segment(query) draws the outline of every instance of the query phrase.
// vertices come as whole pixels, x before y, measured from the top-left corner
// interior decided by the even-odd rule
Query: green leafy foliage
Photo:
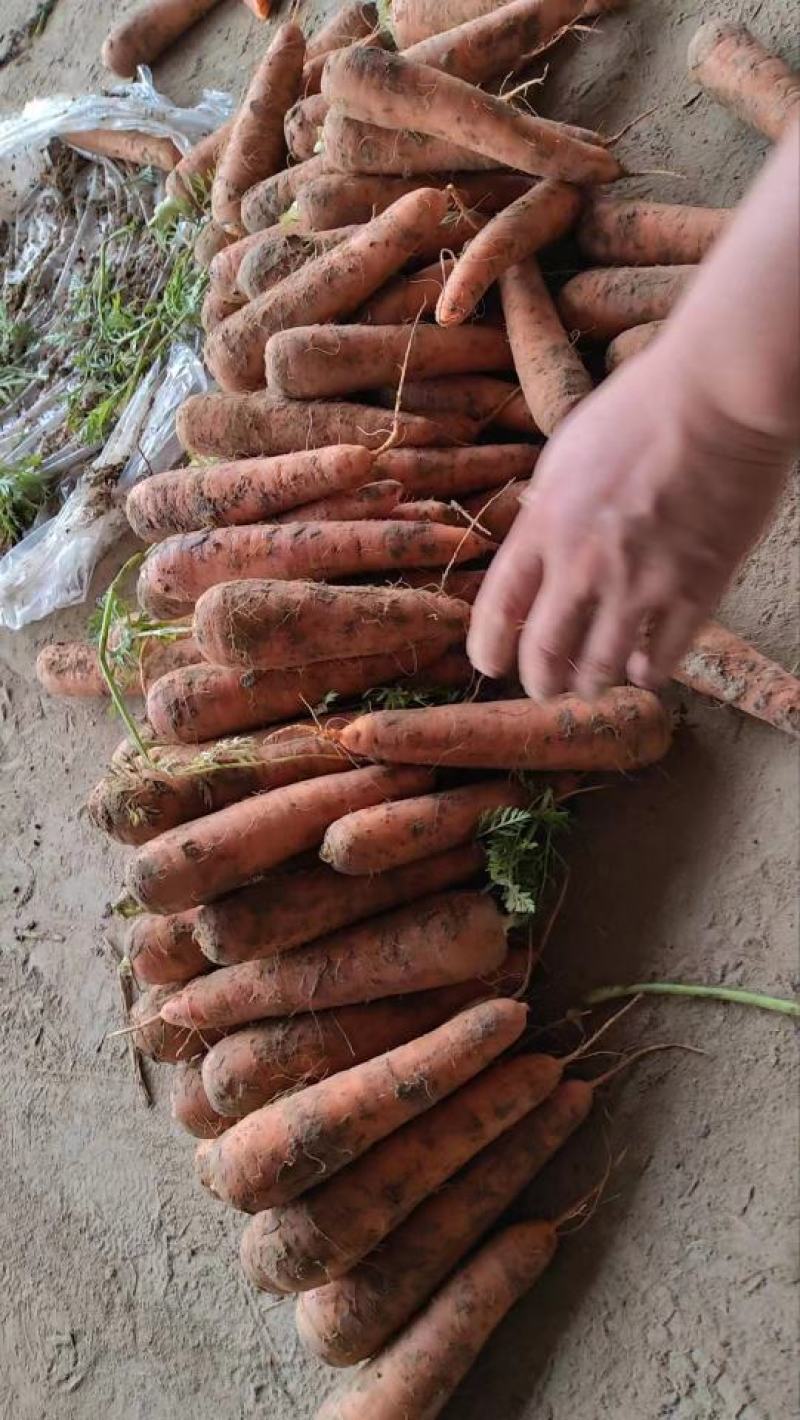
[[[0,301],[0,408],[7,406],[29,385],[35,376],[33,371],[27,368],[24,357],[33,339],[33,330],[28,322],[13,318],[5,301]]]
[[[18,542],[31,526],[40,510],[46,503],[50,492],[51,481],[48,475],[42,472],[42,461],[39,455],[30,455],[15,463],[0,463],[0,554]]]
[[[527,808],[512,807],[500,808],[482,816],[478,834],[486,850],[488,876],[493,885],[498,888],[506,911],[519,916],[530,916],[536,913],[561,859],[554,840],[568,828],[569,816],[566,810],[557,807],[552,791],[548,791]]]
[[[368,692],[365,698],[365,707],[370,710],[399,710],[430,707],[461,702],[465,697],[463,687],[442,687],[414,688],[399,684],[393,686],[377,688]]]

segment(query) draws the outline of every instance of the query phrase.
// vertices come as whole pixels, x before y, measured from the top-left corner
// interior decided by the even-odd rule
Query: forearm
[[[746,197],[729,229],[720,239],[659,340],[662,355],[703,406],[772,443],[788,449],[800,443],[800,122],[792,125]]]

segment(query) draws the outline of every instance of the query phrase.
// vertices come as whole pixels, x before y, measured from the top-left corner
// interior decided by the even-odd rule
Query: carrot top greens
[[[530,916],[536,913],[562,859],[555,844],[556,837],[570,825],[568,811],[557,807],[552,791],[548,790],[527,808],[511,807],[500,808],[483,815],[478,834],[486,850],[487,872],[491,882],[499,890],[505,909],[514,915]]]

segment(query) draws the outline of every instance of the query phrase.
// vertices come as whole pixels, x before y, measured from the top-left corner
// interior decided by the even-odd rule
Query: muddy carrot
[[[338,228],[348,222],[365,222],[384,210],[400,197],[424,186],[431,179],[390,177],[371,174],[351,174],[327,173],[305,184],[298,193],[294,210],[300,229],[321,231]],[[503,208],[530,188],[530,180],[517,174],[458,174],[453,187],[454,199],[459,211],[467,210],[476,217],[485,217]],[[442,239],[447,240],[447,228]]]
[[[243,299],[239,297],[232,299],[228,297],[214,284],[209,284],[201,306],[200,321],[203,330],[208,334],[231,315],[238,311],[243,303]]]
[[[631,327],[622,332],[608,344],[605,354],[605,364],[607,372],[610,373],[626,360],[644,350],[655,338],[663,327],[663,321],[654,321]]]
[[[218,1114],[211,1105],[205,1092],[200,1065],[195,1062],[188,1062],[178,1066],[174,1073],[170,1099],[170,1110],[173,1120],[194,1137],[201,1139],[214,1139],[231,1127],[232,1121]]]
[[[453,569],[449,572],[445,581],[445,590],[458,599],[473,605],[485,575],[482,570],[466,570]],[[441,580],[426,570],[404,573],[402,584],[434,590],[441,590]],[[436,667],[430,667],[430,674],[434,675]]]
[[[391,0],[390,15],[391,30],[399,49],[405,49],[468,21],[489,13],[502,5],[505,0]]]
[[[468,18],[455,26],[404,48],[404,57],[416,63],[438,69],[474,85],[480,85],[497,76],[504,76],[523,66],[533,53],[553,43],[562,30],[576,22],[584,13],[584,0],[511,0],[481,15]]]
[[[800,736],[800,680],[764,655],[742,638],[717,623],[709,622],[695,636],[691,646],[674,676],[677,681],[699,693],[738,709],[796,737]]]
[[[196,910],[167,917],[147,914],[137,916],[131,923],[126,944],[126,953],[130,960],[137,981],[145,985],[183,984],[208,970],[209,964],[194,936],[197,919]]]
[[[591,199],[585,207],[577,228],[577,239],[582,252],[593,262],[605,265],[653,266],[677,264],[695,264],[703,258],[730,220],[731,213],[728,209],[668,204],[635,199],[627,200],[601,197]]]
[[[241,291],[249,300],[276,286],[287,276],[297,270],[322,252],[332,249],[346,237],[352,235],[355,229],[350,227],[328,232],[305,234],[290,232],[281,226],[280,234],[272,235],[260,245],[256,246],[243,260],[238,274],[237,281]]]
[[[102,63],[122,78],[132,79],[140,65],[150,65],[188,29],[213,9],[218,0],[146,0],[148,1],[113,28],[104,42],[101,51]]]
[[[367,519],[371,520],[392,518],[399,503],[404,494],[404,489],[399,482],[391,480],[377,480],[349,493],[339,493],[278,515],[274,520],[279,523],[291,521],[347,521]]]
[[[400,276],[389,282],[358,311],[358,321],[364,324],[385,325],[398,325],[433,316],[444,285],[455,263],[455,256],[447,257],[443,255],[437,261],[411,274]],[[393,388],[388,404],[388,408],[394,408],[398,391]],[[406,402],[404,385],[404,407]]]
[[[461,449],[433,449],[422,451],[399,449],[388,450],[379,456],[375,464],[376,474],[401,481],[408,497],[431,497],[462,500],[464,496],[477,491],[501,487],[511,480],[531,477],[540,449],[528,444],[487,444]]]
[[[268,237],[268,233],[257,232],[249,234],[231,242],[213,257],[209,267],[210,280],[220,293],[230,301],[236,302],[240,305],[244,303],[244,297],[238,286],[238,272],[245,257]]]
[[[195,240],[193,248],[193,255],[196,263],[204,269],[208,269],[214,256],[233,240],[232,236],[212,221],[208,220],[202,226]]]
[[[669,266],[594,268],[580,273],[565,284],[558,297],[558,312],[568,332],[608,341],[630,327],[666,318],[695,275],[697,266],[676,264]]]
[[[316,154],[321,137],[321,131],[328,108],[327,101],[318,93],[298,100],[287,113],[284,125],[284,132],[288,153],[296,164],[313,158]]]
[[[281,231],[290,231],[291,227],[286,226],[288,212],[303,187],[325,172],[325,159],[320,155],[313,155],[305,160],[282,170],[254,184],[243,196],[241,207],[241,222],[246,231],[252,233],[270,229],[273,224],[281,223]]]
[[[370,0],[346,0],[332,15],[307,41],[307,59],[312,60],[365,39],[379,26],[378,6]]]
[[[572,343],[546,287],[536,257],[531,258],[503,272],[499,280],[504,314],[517,373],[530,413],[537,426],[549,436],[572,409],[592,391],[592,380]]]
[[[135,1046],[144,1056],[157,1062],[174,1064],[197,1059],[222,1038],[224,1032],[217,1030],[199,1031],[169,1024],[160,1017],[159,1013],[168,1000],[181,988],[175,984],[150,986],[135,1001],[129,1013],[130,1024],[137,1028],[130,1034]]]
[[[498,490],[485,490],[464,499],[461,505],[465,514],[471,519],[475,519],[475,526],[483,530],[496,542],[502,542],[510,531],[519,510],[520,499],[530,488],[530,480],[519,480],[508,483]]]
[[[507,381],[488,375],[441,377],[423,382],[405,382],[403,386],[402,405],[405,410],[434,417],[441,413],[460,413],[489,428],[501,428],[516,433],[534,436],[538,431],[520,389]],[[397,389],[387,387],[376,392],[377,397],[384,406],[393,409],[397,399]],[[380,301],[380,293],[375,301]]]
[[[779,57],[769,53],[759,40],[742,24],[715,18],[700,26],[690,42],[688,57],[689,73],[714,99],[728,107],[741,119],[773,140],[777,140],[800,109],[800,76]]]

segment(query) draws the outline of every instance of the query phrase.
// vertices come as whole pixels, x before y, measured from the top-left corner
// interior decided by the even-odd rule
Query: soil
[[[121,1011],[108,906],[118,892],[124,854],[91,831],[80,807],[121,732],[105,710],[44,699],[34,680],[34,655],[44,641],[81,635],[87,611],[79,609],[1,641],[0,740],[3,852],[0,870],[0,1114],[6,1159],[0,1225],[0,1414],[19,1420],[148,1420],[310,1417],[335,1380],[303,1354],[294,1334],[291,1305],[258,1296],[245,1285],[235,1258],[241,1220],[212,1202],[193,1180],[191,1143],[167,1118],[168,1067],[150,1071],[157,1106],[148,1111],[135,1087],[124,1039],[102,1043]],[[450,1420],[599,1420],[787,1420],[796,1415],[798,1060],[788,1019],[714,1004],[652,1001],[633,1012],[620,1039],[686,1042],[708,1054],[665,1054],[643,1063],[612,1091],[606,1109],[526,1200],[532,1210],[559,1207],[599,1177],[609,1154],[617,1163],[606,1201],[589,1225],[565,1243],[548,1276],[500,1329],[447,1413]],[[536,1011],[546,1021],[595,984],[646,978],[701,979],[788,994],[798,989],[797,886],[798,784],[796,746],[777,732],[687,695],[676,747],[663,767],[584,800],[570,852],[572,887],[550,946]],[[538,98],[544,110],[611,131],[658,103],[621,146],[637,169],[669,169],[677,176],[632,179],[627,188],[673,200],[733,204],[762,160],[766,144],[695,90],[685,75],[685,49],[703,10],[633,0],[628,11],[567,42]],[[105,26],[139,1],[58,0],[45,31],[0,72],[0,107],[58,90],[85,91],[104,81],[98,57]],[[729,595],[724,614],[731,625],[789,667],[797,664],[797,508],[790,499]],[[204,85],[237,89],[266,38],[246,8],[227,0],[156,69],[157,82],[176,100],[190,103]],[[790,0],[719,0],[715,12],[742,19],[790,58],[795,12]],[[35,0],[4,0],[0,44],[27,18]],[[301,17],[317,20],[326,5],[299,5]]]

